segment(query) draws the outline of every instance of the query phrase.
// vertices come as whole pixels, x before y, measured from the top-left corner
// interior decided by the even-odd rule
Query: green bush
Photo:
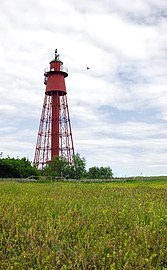
[[[36,176],[40,174],[39,173],[37,169],[33,166],[32,166],[30,161],[24,157],[20,159],[17,159],[8,157],[6,158],[0,158],[0,177],[3,178],[24,178],[28,177],[32,175]]]

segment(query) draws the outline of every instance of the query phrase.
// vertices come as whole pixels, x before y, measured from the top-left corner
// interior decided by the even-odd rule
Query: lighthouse
[[[53,160],[54,157],[60,157],[66,160],[70,164],[72,164],[74,155],[74,149],[70,119],[68,104],[67,99],[67,93],[66,88],[65,79],[68,75],[68,70],[63,66],[63,62],[61,61],[56,48],[54,59],[50,63],[49,70],[45,68],[44,75],[44,84],[46,84],[44,101],[42,111],[37,139],[35,154],[34,159],[34,165],[38,168],[42,169],[46,166],[49,161]]]

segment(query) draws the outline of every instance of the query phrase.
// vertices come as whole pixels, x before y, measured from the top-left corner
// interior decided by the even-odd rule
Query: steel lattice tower
[[[59,157],[63,158],[67,160],[70,165],[73,161],[74,151],[74,147],[73,143],[69,112],[66,91],[65,79],[68,75],[68,70],[63,67],[63,62],[59,58],[56,48],[55,53],[55,58],[50,63],[50,69],[49,71],[45,69],[44,76],[44,83],[46,86],[45,95],[42,112],[37,140],[34,160],[34,164],[39,168],[43,169],[46,164],[55,157]]]

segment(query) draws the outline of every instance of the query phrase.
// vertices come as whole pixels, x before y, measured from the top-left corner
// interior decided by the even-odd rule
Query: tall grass
[[[148,269],[167,269],[167,182],[150,183],[140,182],[135,184],[131,183],[51,183],[49,184],[0,182],[0,269],[83,269],[108,269],[112,270],[117,269],[135,269],[139,270]]]

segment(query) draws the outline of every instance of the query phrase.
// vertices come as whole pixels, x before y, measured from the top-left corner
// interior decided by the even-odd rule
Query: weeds
[[[158,269],[167,269],[167,192],[167,183],[128,183],[52,183],[48,184],[26,183],[9,183],[0,182],[0,203],[1,207],[0,214],[0,269],[82,269],[125,269],[129,270]]]

